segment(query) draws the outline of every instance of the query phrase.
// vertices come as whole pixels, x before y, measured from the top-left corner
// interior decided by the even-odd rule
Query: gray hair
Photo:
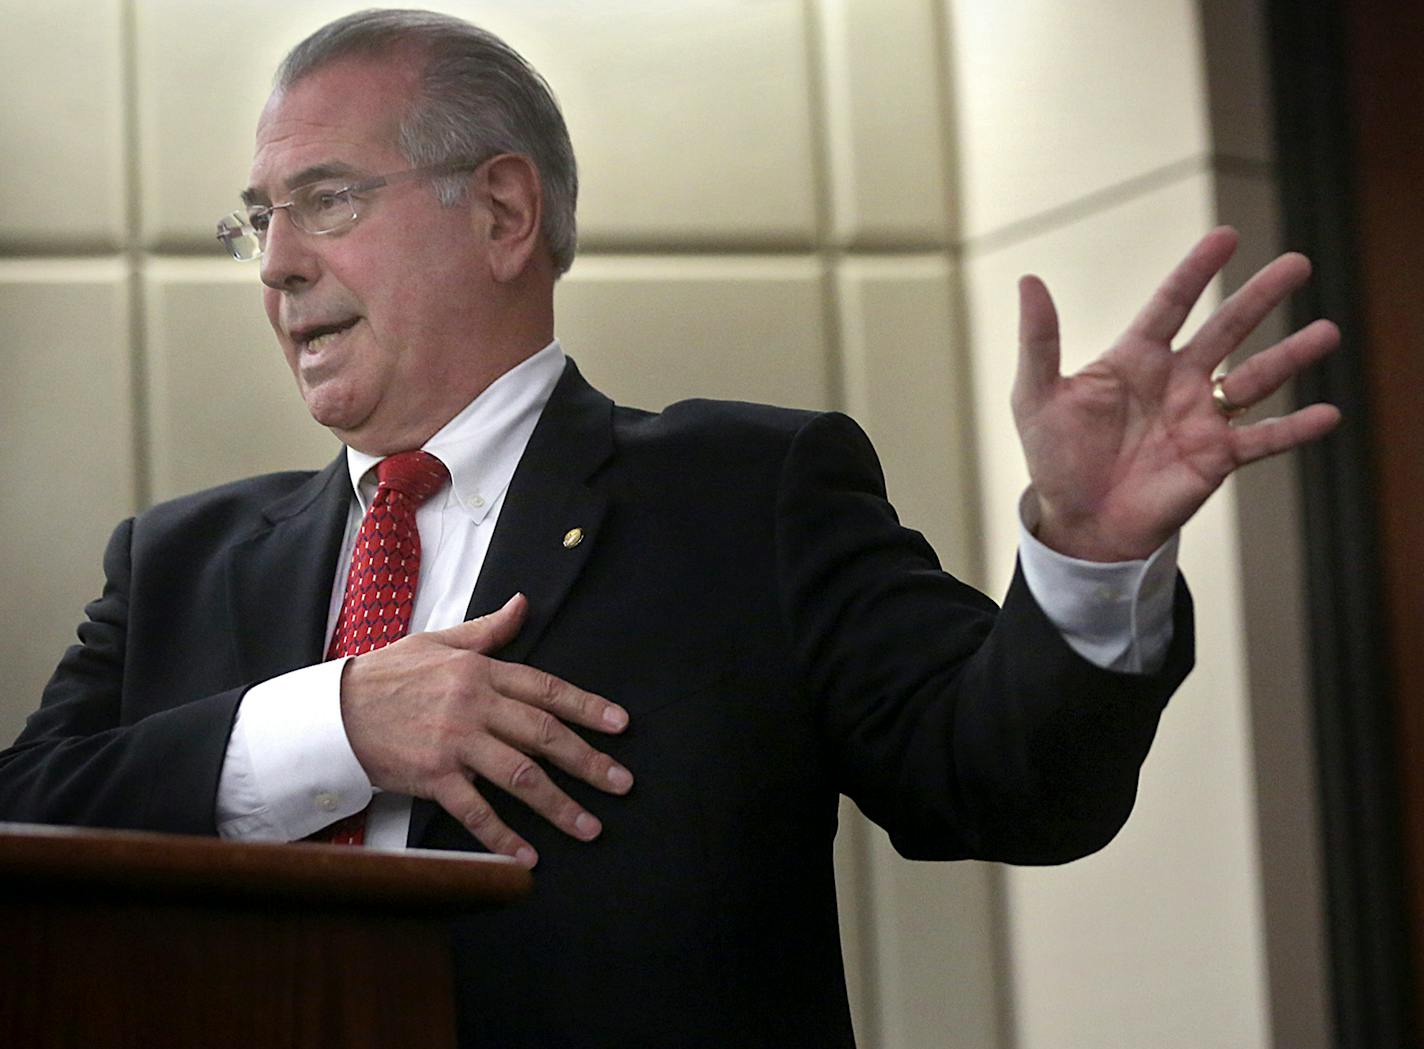
[[[510,152],[531,157],[543,186],[542,232],[553,257],[556,276],[568,271],[575,255],[578,178],[573,150],[561,111],[546,81],[518,53],[493,34],[457,18],[428,11],[375,9],[357,12],[327,24],[296,45],[281,62],[275,76],[275,90],[282,91],[329,63],[349,56],[381,58],[408,46],[424,59],[420,98],[400,122],[398,148],[414,168]],[[462,176],[435,179],[436,194],[446,207],[461,201],[468,181]]]

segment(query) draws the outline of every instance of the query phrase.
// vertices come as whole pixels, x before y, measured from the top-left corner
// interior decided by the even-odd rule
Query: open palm
[[[1309,278],[1310,265],[1302,255],[1287,254],[1270,263],[1220,306],[1187,343],[1177,350],[1171,345],[1201,293],[1234,252],[1238,236],[1229,228],[1218,228],[1202,239],[1164,282],[1122,336],[1104,354],[1072,376],[1060,376],[1058,318],[1046,287],[1034,276],[1020,281],[1020,357],[1013,395],[1014,413],[1039,508],[1038,538],[1061,553],[1088,560],[1119,561],[1146,557],[1182,526],[1237,467],[1323,436],[1341,417],[1333,405],[1315,404],[1275,419],[1235,427],[1213,398],[1212,374],[1277,305]],[[1221,389],[1231,405],[1252,406],[1339,344],[1339,331],[1323,319],[1306,326],[1233,370]]]

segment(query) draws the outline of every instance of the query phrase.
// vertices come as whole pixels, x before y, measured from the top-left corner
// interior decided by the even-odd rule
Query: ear
[[[501,154],[485,164],[478,189],[486,205],[481,216],[486,225],[492,274],[498,282],[507,282],[517,279],[543,250],[541,234],[542,186],[537,170],[530,158],[517,154]]]

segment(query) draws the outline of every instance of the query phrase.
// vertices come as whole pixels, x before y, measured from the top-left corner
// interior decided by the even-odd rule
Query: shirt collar
[[[452,481],[444,496],[446,508],[456,504],[478,524],[508,486],[540,415],[564,369],[565,358],[558,339],[499,377],[438,431],[421,448],[441,459],[450,472]],[[347,463],[352,486],[364,514],[376,488],[374,468],[382,458],[347,447]]]

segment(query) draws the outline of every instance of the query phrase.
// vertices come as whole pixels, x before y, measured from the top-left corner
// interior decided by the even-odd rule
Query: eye
[[[315,231],[325,229],[350,219],[351,206],[349,193],[345,185],[340,183],[317,183],[294,191],[292,204],[309,230]]]
[[[247,211],[247,220],[252,229],[258,233],[265,233],[270,225],[272,212],[269,206],[250,206]]]

